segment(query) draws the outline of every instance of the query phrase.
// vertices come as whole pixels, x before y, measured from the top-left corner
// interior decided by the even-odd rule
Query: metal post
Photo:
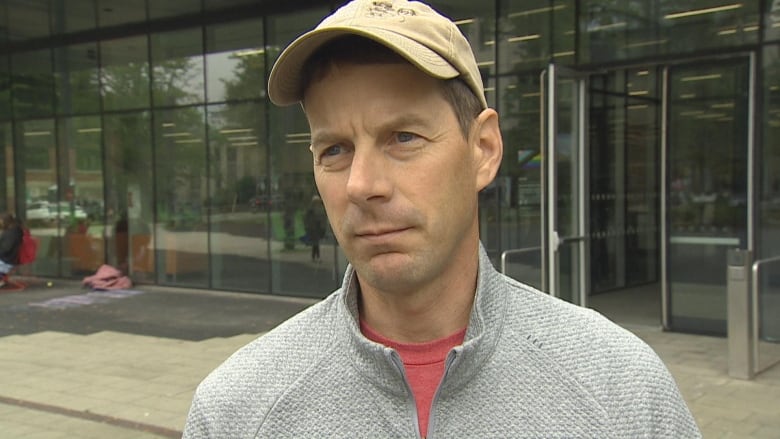
[[[749,380],[753,378],[755,369],[754,360],[755,339],[753,332],[753,310],[751,296],[751,280],[750,271],[752,260],[751,250],[733,249],[728,251],[727,258],[727,320],[728,342],[728,367],[729,375],[735,378]]]

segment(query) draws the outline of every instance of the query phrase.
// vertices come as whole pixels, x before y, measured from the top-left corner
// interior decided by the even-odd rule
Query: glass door
[[[587,209],[586,204],[587,184],[585,147],[586,95],[586,76],[551,63],[542,75],[542,145],[543,229],[543,266],[545,290],[552,295],[579,305],[586,306],[587,264]]]
[[[586,195],[588,191],[585,153],[586,111],[586,75],[550,63],[540,74],[538,91],[524,90],[522,96],[539,95],[540,124],[539,149],[518,149],[518,159],[524,175],[518,182],[516,187],[517,209],[524,218],[522,232],[525,239],[517,240],[523,245],[503,251],[501,258],[502,272],[552,295],[579,305],[586,306],[587,266],[588,241],[586,237],[587,215]]]
[[[753,148],[752,121],[753,57],[671,66],[665,73],[667,126],[665,152],[664,201],[665,217],[664,248],[664,325],[672,330],[726,334],[726,252],[732,248],[752,249],[751,222],[748,217],[752,206],[749,164]]]

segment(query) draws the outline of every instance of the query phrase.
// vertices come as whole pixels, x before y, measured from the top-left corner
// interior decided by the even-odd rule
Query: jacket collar
[[[456,367],[452,367],[448,372],[446,385],[449,390],[460,387],[470,380],[490,357],[501,335],[506,309],[507,292],[501,274],[496,271],[485,250],[480,243],[478,279],[475,298],[463,344],[454,348],[450,355],[455,355]],[[371,341],[364,337],[359,328],[358,303],[359,286],[354,270],[350,264],[346,271],[342,287],[339,308],[349,354],[357,371],[370,381],[390,394],[401,395],[407,391],[403,381],[403,372],[390,358],[396,355],[392,349]]]

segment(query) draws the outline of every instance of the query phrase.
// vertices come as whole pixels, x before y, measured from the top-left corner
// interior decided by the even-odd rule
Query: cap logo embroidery
[[[396,10],[391,2],[381,1],[374,1],[366,14],[367,17],[375,17],[398,16],[412,16],[416,15],[414,10],[407,8],[401,8]]]

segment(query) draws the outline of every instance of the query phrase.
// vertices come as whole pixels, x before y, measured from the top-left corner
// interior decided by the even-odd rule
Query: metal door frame
[[[587,147],[587,89],[589,75],[551,63],[542,72],[540,78],[541,92],[540,103],[542,111],[540,121],[541,127],[540,136],[543,165],[541,169],[541,178],[542,198],[545,202],[542,211],[542,285],[544,290],[554,297],[559,297],[559,273],[560,259],[559,246],[567,242],[580,242],[578,259],[580,264],[577,269],[579,290],[576,294],[580,306],[587,306],[587,292],[589,285],[588,213],[587,195],[589,184]],[[556,122],[557,104],[556,86],[561,74],[576,81],[576,95],[577,101],[575,106],[577,122],[576,137],[573,144],[577,149],[577,202],[579,209],[577,220],[578,236],[560,238],[557,231],[558,212],[557,207],[558,188],[555,180],[557,175],[555,156],[556,151],[557,129]],[[545,90],[550,91],[546,96]]]

